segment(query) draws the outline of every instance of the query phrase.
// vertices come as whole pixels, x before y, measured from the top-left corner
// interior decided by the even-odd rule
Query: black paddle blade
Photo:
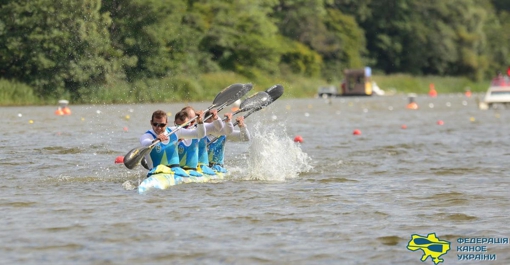
[[[239,91],[238,92],[235,97],[230,101],[229,101],[227,105],[231,105],[232,104],[236,101],[240,99],[248,93],[253,87],[254,86],[250,83],[246,83],[248,84],[243,84],[243,88]]]
[[[138,147],[129,151],[124,157],[124,164],[128,169],[132,169],[139,164],[142,159],[147,153],[151,151],[152,148],[148,147]]]
[[[244,111],[253,110],[251,109],[259,110],[264,107],[271,103],[272,100],[269,94],[264,91],[261,91],[249,97],[243,101],[240,105],[240,110]]]
[[[144,156],[141,161],[141,164],[145,169],[150,170],[148,166],[147,161]]]
[[[272,101],[274,101],[280,97],[284,93],[284,89],[282,85],[278,84],[269,88],[264,92],[267,92],[269,94],[272,99]]]
[[[230,105],[242,97],[252,89],[252,85],[250,84],[245,84],[237,83],[229,86],[222,90],[215,98],[212,105],[209,109],[209,110],[215,108],[216,107],[222,106],[222,107]]]

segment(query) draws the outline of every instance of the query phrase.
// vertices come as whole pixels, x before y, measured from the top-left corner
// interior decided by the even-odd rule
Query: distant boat
[[[509,76],[504,76],[500,74],[491,81],[490,86],[486,93],[483,101],[479,102],[479,108],[483,110],[494,108],[496,104],[500,104],[505,106],[505,108],[510,108],[510,80]]]
[[[71,115],[71,111],[69,107],[68,106],[69,102],[66,100],[59,100],[59,106],[55,112],[55,115],[61,116],[64,115]]]

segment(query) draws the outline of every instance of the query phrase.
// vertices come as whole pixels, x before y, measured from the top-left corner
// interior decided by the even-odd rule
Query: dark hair
[[[183,109],[183,110],[180,111],[175,114],[175,121],[180,120],[178,121],[183,121],[187,119],[188,117],[189,119],[187,111]]]
[[[166,118],[167,121],[167,116],[166,112],[165,112],[161,110],[157,110],[155,111],[154,111],[152,115],[151,120],[152,122],[154,119],[155,118]]]
[[[185,106],[187,107],[183,107],[181,110],[181,112],[183,112],[188,116],[186,117],[190,119],[192,118],[195,116],[190,115],[190,111],[193,111],[195,114],[196,112],[194,108],[190,106]]]
[[[196,110],[192,107],[190,106],[186,106],[182,108],[181,111],[184,111],[191,110],[195,111]]]

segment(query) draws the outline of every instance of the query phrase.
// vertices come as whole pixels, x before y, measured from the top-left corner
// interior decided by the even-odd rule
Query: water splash
[[[248,179],[253,180],[282,181],[289,179],[298,177],[299,173],[309,171],[313,168],[310,164],[311,158],[301,150],[300,145],[294,142],[287,134],[284,125],[270,126],[266,124],[256,124],[250,132],[252,140],[250,141],[247,171],[245,175]]]

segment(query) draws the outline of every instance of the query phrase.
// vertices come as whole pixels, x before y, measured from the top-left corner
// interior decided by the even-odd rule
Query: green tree
[[[486,58],[483,52],[486,41],[483,29],[486,14],[484,9],[477,0],[453,0],[449,1],[433,0],[399,0],[377,1],[364,0],[356,3],[350,0],[336,0],[335,5],[341,9],[359,13],[358,21],[365,31],[370,58],[374,60],[377,68],[389,73],[405,72],[416,74],[465,75],[474,78],[480,78],[481,74],[487,66]]]
[[[314,0],[310,1],[300,0],[296,1],[282,0],[274,8],[274,13],[280,33],[287,38],[307,46],[310,50],[319,56],[311,56],[310,52],[305,49],[288,49],[283,61],[291,67],[295,73],[305,73],[310,76],[321,76],[331,80],[337,78],[345,68],[362,67],[366,62],[363,57],[366,52],[364,35],[353,16],[345,14],[337,8],[333,1]],[[289,47],[299,47],[299,45],[293,45]],[[297,52],[303,52],[300,56]],[[311,69],[302,69],[307,67]]]
[[[327,32],[326,36],[328,36],[329,49],[323,50],[321,54],[324,61],[322,75],[328,79],[333,79],[339,76],[345,68],[360,68],[364,66],[368,63],[365,57],[367,55],[366,44],[363,30],[358,25],[353,16],[344,14],[339,10],[331,8],[328,8],[324,23],[328,32]]]
[[[100,0],[87,0],[79,1],[65,0],[57,2],[49,0],[21,0],[19,1],[1,2],[0,13],[2,24],[0,35],[0,71],[4,77],[24,82],[34,87],[39,96],[59,95],[69,90],[76,98],[78,87],[108,82],[108,78],[123,76],[120,68],[122,52],[111,48],[108,33],[103,25],[107,25],[111,22],[107,14],[99,14]]]
[[[488,68],[484,76],[488,78],[495,76],[499,72],[504,72],[505,69],[510,66],[510,48],[507,43],[510,43],[510,22],[510,13],[506,12],[497,12],[499,13],[491,12],[485,25],[485,30],[488,41],[485,52],[488,54]]]
[[[280,45],[277,38],[277,28],[267,15],[272,10],[267,7],[268,2],[261,2],[245,0],[235,1],[226,1],[222,0],[212,2],[211,1],[196,1],[192,6],[198,16],[204,36],[200,43],[200,49],[209,53],[213,61],[217,62],[222,69],[241,73],[247,76],[252,76],[258,72],[274,74],[278,72],[278,63],[280,59]]]
[[[175,57],[180,57],[175,53],[182,53],[182,47],[175,47],[171,44],[177,44],[182,38],[180,35],[182,18],[186,12],[186,1],[182,0],[127,0],[123,1],[113,0],[103,0],[102,12],[109,13],[113,21],[109,27],[109,30],[112,41],[112,45],[116,48],[123,51],[129,58],[136,58],[136,65],[125,65],[125,69],[129,80],[132,81],[145,78],[160,77],[177,73],[180,68],[180,61],[174,61]]]
[[[496,10],[496,12],[510,12],[510,1],[506,0],[491,0],[491,1],[494,6]]]

